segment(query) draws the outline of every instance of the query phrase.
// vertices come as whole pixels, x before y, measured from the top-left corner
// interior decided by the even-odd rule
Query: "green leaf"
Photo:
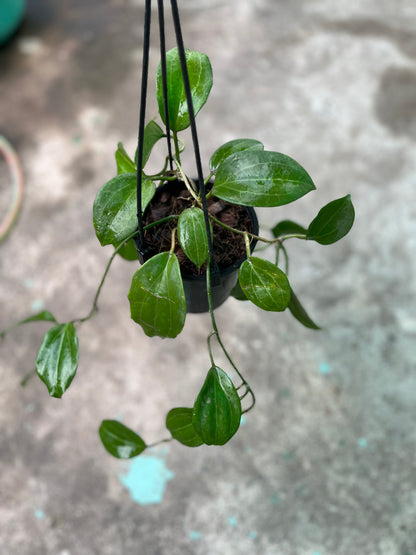
[[[222,445],[228,442],[238,429],[240,424],[241,416],[241,402],[237,391],[228,375],[220,368],[216,366],[212,366],[208,372],[206,379],[199,393],[193,408],[193,425],[197,433],[206,445]]]
[[[267,207],[280,206],[296,200],[315,188],[310,176],[296,161],[289,157],[276,152],[253,150],[234,153],[226,158],[218,167],[212,193],[221,199],[238,204],[259,207]]]
[[[136,174],[132,173],[126,173],[118,176],[112,179],[102,186],[95,199],[93,209],[93,220],[96,234],[102,246],[109,244],[117,246],[137,229],[137,205],[136,182]],[[149,179],[145,179],[142,185],[142,210],[144,211],[146,207],[154,195],[156,188],[155,184]]]
[[[99,429],[99,434],[102,442],[107,451],[115,457],[121,459],[129,459],[138,455],[146,449],[146,445],[142,438],[130,429],[118,421],[112,420],[103,420]]]
[[[224,144],[217,149],[212,156],[209,162],[210,171],[214,172],[223,161],[231,155],[237,152],[252,150],[264,150],[264,145],[260,142],[256,140],[252,139],[235,139],[237,140],[232,140]]]
[[[55,318],[49,311],[45,310],[21,321],[16,325],[19,325],[24,324],[36,321],[40,321],[57,322]]]
[[[320,327],[314,323],[305,310],[301,304],[299,300],[291,288],[291,296],[290,301],[288,307],[293,316],[301,323],[306,327],[312,329],[318,330]]]
[[[136,247],[133,238],[126,243],[121,248],[118,252],[119,255],[124,259],[128,261],[137,261],[138,259],[138,255]]]
[[[46,333],[37,356],[36,363],[36,370],[39,376],[48,388],[49,393],[52,397],[61,398],[63,394],[70,385],[76,373],[78,364],[78,339],[76,335],[75,329],[72,323],[56,325]]]
[[[353,224],[355,215],[354,208],[351,201],[351,196],[348,195],[339,199],[332,201],[321,209],[316,217],[311,223],[307,231],[307,239],[313,240],[323,245],[331,244],[339,240],[349,232]]]
[[[117,167],[117,173],[118,175],[126,173],[136,173],[136,166],[135,164],[128,155],[124,148],[123,144],[119,141],[117,150],[115,156]]]
[[[166,59],[169,121],[172,131],[180,131],[185,129],[190,125],[189,115],[178,52],[176,47],[167,52]],[[210,62],[206,55],[195,51],[187,50],[185,54],[187,65],[194,109],[195,116],[206,102],[212,86],[212,70]],[[157,72],[157,88],[156,93],[160,116],[165,124],[161,66],[160,63]]]
[[[144,130],[143,147],[143,158],[142,169],[144,168],[150,156],[152,150],[155,145],[159,140],[165,136],[164,132],[158,124],[152,119],[146,126]],[[137,162],[138,150],[136,148],[135,160],[137,166]]]
[[[239,281],[238,280],[236,284],[233,288],[230,293],[231,296],[238,300],[243,301],[248,301],[248,299],[241,288]]]
[[[272,230],[273,236],[277,238],[284,235],[301,234],[306,235],[307,231],[305,228],[294,222],[290,220],[283,220],[274,226]]]
[[[174,338],[183,330],[186,314],[186,303],[179,263],[175,254],[167,252],[163,252],[150,258],[134,275],[128,297],[130,302],[131,318],[137,323],[141,325],[146,335]]]
[[[179,217],[177,231],[180,244],[187,257],[198,267],[202,266],[209,256],[208,243],[204,215],[203,211],[197,207],[192,207],[183,211]]]
[[[174,439],[189,447],[196,447],[202,445],[203,442],[196,432],[192,423],[193,413],[193,409],[191,408],[178,407],[171,410],[169,412],[166,419],[166,426]]]
[[[247,298],[260,308],[269,311],[283,311],[287,308],[290,301],[290,288],[288,280],[285,274],[274,264],[266,260],[255,257],[251,257],[243,262],[239,270],[239,282],[242,289]]]

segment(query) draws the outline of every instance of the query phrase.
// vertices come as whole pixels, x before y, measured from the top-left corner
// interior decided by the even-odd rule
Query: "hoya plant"
[[[257,139],[239,138],[219,146],[209,159],[209,170],[201,177],[201,166],[190,174],[181,162],[185,147],[181,133],[194,124],[194,118],[207,101],[213,82],[211,65],[207,55],[193,51],[174,48],[161,60],[156,77],[156,94],[160,120],[150,120],[143,129],[135,156],[130,156],[120,142],[115,153],[117,175],[105,183],[97,193],[93,208],[93,224],[101,246],[112,245],[114,249],[96,293],[90,312],[84,317],[60,324],[49,311],[44,311],[21,322],[49,321],[53,324],[43,339],[36,361],[36,372],[53,397],[62,397],[76,375],[78,364],[78,336],[82,323],[96,315],[102,286],[113,261],[118,254],[133,262],[131,287],[127,293],[132,319],[138,324],[138,332],[151,337],[176,338],[183,330],[187,312],[210,312],[211,328],[207,330],[206,366],[200,370],[202,386],[192,406],[171,408],[165,419],[170,438],[188,447],[226,444],[239,429],[242,414],[254,408],[255,395],[222,340],[214,311],[230,295],[242,301],[249,301],[262,310],[277,312],[287,311],[306,327],[316,330],[317,326],[304,309],[292,288],[288,276],[288,240],[314,241],[324,245],[335,243],[347,234],[353,224],[354,210],[349,195],[334,200],[322,208],[311,223],[301,224],[289,220],[277,221],[268,234],[260,235],[254,208],[261,207],[273,208],[292,203],[315,189],[312,179],[305,169],[289,156],[269,150]],[[139,434],[118,421],[109,419],[100,423],[99,434],[105,449],[117,458],[136,457],[148,447]],[[154,146],[163,139],[167,149],[166,158],[154,153],[153,168],[157,157],[162,167],[156,173],[147,170]],[[230,368],[228,372],[219,367],[214,355],[213,342],[222,350]],[[259,246],[272,247],[271,254]]]

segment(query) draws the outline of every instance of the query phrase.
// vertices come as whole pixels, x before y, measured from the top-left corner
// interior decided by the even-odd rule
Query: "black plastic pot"
[[[237,282],[239,268],[243,262],[247,257],[245,256],[230,266],[216,273],[213,273],[211,279],[211,287],[213,308],[216,308],[226,301]],[[201,313],[209,311],[206,286],[206,275],[196,276],[182,273],[187,309],[187,313]],[[253,234],[258,235],[258,222],[256,214],[252,207],[245,207],[252,223]],[[257,241],[253,240],[251,244],[251,251],[253,251]]]
[[[238,271],[241,264],[247,259],[246,255],[228,267],[212,273],[211,280],[211,291],[213,308],[217,308],[230,296],[230,292],[236,284],[238,279]],[[209,309],[206,286],[206,275],[197,276],[181,271],[183,282],[188,313],[199,313],[208,312]],[[149,245],[146,245],[141,249],[137,238],[135,240],[136,246],[141,264],[159,252]],[[252,207],[244,207],[246,210],[252,223],[252,234],[258,235],[259,228],[256,213]],[[159,188],[161,193],[166,187],[172,187],[172,182],[164,184]],[[254,250],[257,240],[253,240],[250,246],[251,252]]]

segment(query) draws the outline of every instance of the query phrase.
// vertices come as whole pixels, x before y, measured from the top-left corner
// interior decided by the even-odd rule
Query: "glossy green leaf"
[[[180,244],[187,257],[198,267],[201,267],[203,263],[207,260],[209,254],[204,215],[203,211],[197,207],[192,207],[183,211],[179,217],[177,231]]]
[[[131,318],[136,322],[141,325],[146,335],[151,336],[169,337],[174,338],[183,330],[186,314],[186,303],[179,263],[175,254],[167,252],[163,252],[149,259],[134,275],[128,297],[130,302]]]
[[[177,47],[167,52],[166,59],[169,121],[172,131],[180,131],[185,129],[190,125],[189,115],[179,57]],[[186,50],[186,58],[195,116],[206,102],[212,86],[212,70],[210,62],[206,55],[195,51]],[[159,110],[159,114],[165,124],[165,119],[161,67],[160,63],[157,72],[157,88],[156,93]]]
[[[307,231],[307,239],[313,240],[323,245],[331,244],[339,240],[349,232],[353,224],[355,215],[354,208],[351,199],[351,195],[332,201],[321,209],[316,217],[311,223]]]
[[[37,321],[45,321],[52,322],[56,323],[57,322],[55,318],[49,311],[45,310],[21,321],[16,325],[19,325]]]
[[[117,150],[115,156],[117,167],[117,173],[118,175],[126,173],[136,173],[136,166],[135,164],[128,155],[124,148],[123,144],[119,141]]]
[[[7,333],[20,326],[27,323],[39,321],[44,321],[57,323],[56,319],[50,312],[45,310],[40,312],[17,323],[5,329],[0,331],[0,338],[4,338]]]
[[[268,311],[283,311],[287,308],[290,301],[290,286],[286,275],[274,264],[266,260],[255,257],[251,257],[243,262],[239,270],[239,282],[242,290],[248,299],[261,308]]]
[[[314,323],[314,322],[309,316],[292,289],[291,290],[291,296],[290,301],[288,307],[293,316],[302,324],[306,327],[312,329],[318,330],[320,327]]]
[[[109,244],[117,246],[137,229],[137,205],[136,182],[136,174],[132,173],[122,174],[112,179],[102,186],[95,199],[93,209],[93,220],[96,234],[102,246]],[[154,195],[156,188],[155,184],[149,179],[144,179],[142,186],[142,210],[144,211],[146,207]]]
[[[152,150],[155,145],[159,140],[165,136],[164,132],[158,124],[152,119],[145,127],[144,131],[143,148],[143,158],[142,169],[144,168],[150,156]],[[136,148],[135,161],[137,166],[137,160],[138,152]]]
[[[102,442],[107,451],[115,457],[121,459],[129,459],[138,455],[146,449],[146,445],[140,436],[118,421],[112,420],[103,420],[99,429],[99,434]]]
[[[171,410],[169,412],[166,419],[166,426],[174,439],[189,447],[196,447],[202,445],[203,441],[196,432],[192,422],[193,414],[193,409],[191,408],[178,407]]]
[[[122,258],[128,261],[137,261],[138,259],[138,255],[136,247],[133,238],[126,243],[122,246],[118,253]]]
[[[44,338],[38,353],[36,361],[36,370],[39,376],[47,387],[50,395],[57,398],[61,398],[63,394],[70,385],[76,373],[78,364],[78,339],[76,335],[75,329],[72,323],[56,325],[47,332]]]
[[[299,234],[306,235],[307,231],[305,228],[294,222],[290,220],[283,220],[274,226],[272,230],[273,236],[277,238],[286,235]]]
[[[241,402],[237,391],[228,375],[220,368],[216,366],[212,366],[208,372],[207,376],[195,402],[193,410],[193,425],[197,433],[206,445],[222,445],[229,441],[239,428],[241,417]]]
[[[238,152],[254,150],[264,150],[264,145],[260,142],[256,140],[252,139],[235,139],[237,140],[232,140],[224,144],[217,149],[212,156],[209,162],[210,171],[214,172],[223,161],[231,155]]]
[[[230,292],[230,296],[231,296],[238,300],[243,301],[248,301],[248,299],[241,288],[239,281],[237,281],[237,282]]]
[[[213,188],[213,194],[222,199],[233,203],[258,207],[267,207],[280,206],[296,200],[315,188],[310,176],[295,160],[282,154],[274,152],[257,150],[236,153],[226,158],[218,168]]]

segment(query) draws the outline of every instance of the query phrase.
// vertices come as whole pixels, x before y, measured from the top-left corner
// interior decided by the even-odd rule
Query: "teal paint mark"
[[[228,518],[228,522],[229,526],[233,528],[237,527],[238,523],[238,522],[236,518],[232,516]]]
[[[256,531],[250,531],[249,535],[250,539],[255,540],[257,538],[258,534]]]
[[[44,301],[40,299],[35,299],[31,304],[31,311],[35,313],[41,311],[44,307]]]
[[[321,363],[319,366],[319,373],[323,375],[326,375],[332,372],[332,368],[331,367],[328,363]]]
[[[313,555],[321,555],[321,553],[316,551],[316,552],[313,553]]]
[[[270,502],[274,505],[279,505],[281,503],[281,499],[278,494],[273,494],[270,498]]]
[[[362,437],[363,438],[359,438],[358,443],[358,445],[359,447],[364,449],[368,447],[368,442],[366,438]]]
[[[119,479],[129,492],[131,499],[135,502],[141,505],[158,504],[162,503],[164,492],[166,487],[166,483],[174,477],[174,473],[167,468],[164,460],[154,456],[147,456],[143,455],[132,460],[126,473],[119,473]]]
[[[45,513],[40,509],[36,509],[35,512],[35,516],[38,520],[42,520],[45,519]]]
[[[27,278],[23,280],[23,286],[27,289],[32,289],[34,285],[34,280],[31,278]]]
[[[247,422],[247,418],[245,414],[242,414],[241,417],[240,422],[240,426],[245,426]]]
[[[189,534],[189,538],[193,541],[197,541],[201,539],[202,538],[202,534],[196,531],[191,531]]]

